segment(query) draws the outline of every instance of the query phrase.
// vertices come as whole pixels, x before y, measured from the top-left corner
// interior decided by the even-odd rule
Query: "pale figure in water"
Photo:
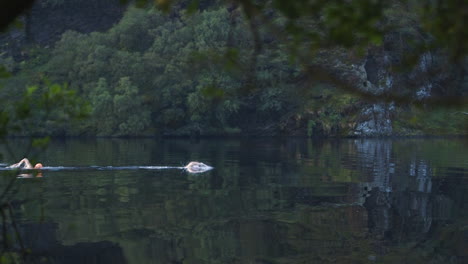
[[[207,165],[201,162],[193,161],[184,167],[183,168],[187,171],[191,173],[199,173],[207,171],[213,169],[213,167]]]
[[[43,168],[43,165],[40,163],[38,163],[33,166],[27,158],[23,158],[22,160],[17,163],[11,165],[6,168],[12,168],[29,169],[39,169]]]

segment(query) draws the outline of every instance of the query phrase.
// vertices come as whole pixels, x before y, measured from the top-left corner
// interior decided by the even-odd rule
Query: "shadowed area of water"
[[[45,151],[30,156],[46,166],[82,169],[46,170],[19,178],[6,171],[1,172],[0,191],[9,188],[4,198],[12,206],[13,218],[6,214],[6,232],[13,238],[15,223],[22,239],[10,239],[8,251],[19,252],[21,245],[29,250],[25,261],[39,263],[467,263],[468,257],[468,142],[460,139],[408,139],[390,140],[362,139],[313,141],[294,139],[244,140],[203,140],[101,139],[91,140],[72,139],[53,141]],[[182,167],[192,160],[200,161],[216,168],[201,174],[191,174],[179,169],[139,169],[150,166]],[[10,164],[22,158],[26,143],[21,140],[13,140],[16,158],[4,149],[2,164]]]

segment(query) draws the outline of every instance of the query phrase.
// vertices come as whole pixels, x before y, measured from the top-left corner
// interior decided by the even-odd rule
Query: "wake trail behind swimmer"
[[[25,158],[17,163],[12,165],[0,168],[0,170],[11,170],[15,169],[24,170],[44,170],[53,171],[76,170],[153,170],[176,169],[181,169],[186,171],[190,173],[200,173],[208,171],[214,168],[201,162],[193,161],[183,167],[179,166],[100,166],[78,167],[52,166],[43,166],[39,163],[42,166],[32,166],[28,160]]]

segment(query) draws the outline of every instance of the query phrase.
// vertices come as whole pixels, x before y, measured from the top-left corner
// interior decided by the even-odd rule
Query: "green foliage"
[[[285,28],[294,40],[288,42],[294,45],[299,43],[306,44],[314,48],[332,45],[347,46],[366,46],[370,44],[380,44],[386,31],[392,30],[395,25],[386,25],[387,19],[384,14],[390,9],[400,6],[412,13],[428,33],[434,37],[436,43],[446,48],[452,56],[467,56],[468,50],[464,44],[468,39],[466,23],[466,3],[458,0],[436,1],[429,0],[419,1],[414,0],[394,1],[361,0],[349,1],[331,1],[327,0],[305,1],[276,0],[271,1],[234,0],[234,3],[240,6],[248,19],[253,20],[259,17],[265,21],[269,18],[265,13],[271,14],[272,11],[283,15]],[[172,5],[176,6],[177,0],[163,0],[159,1],[139,0],[140,7],[152,2],[158,7],[167,12]],[[187,12],[192,13],[199,8],[199,1],[191,1],[187,6]]]
[[[399,116],[400,117],[395,123],[395,129],[397,134],[406,134],[419,135],[423,134],[436,135],[456,135],[465,134],[468,130],[468,111],[466,108],[456,109],[450,109],[438,108],[429,110],[421,108],[411,107],[411,110],[402,111]]]
[[[50,141],[50,137],[46,136],[48,137],[38,138],[33,139],[32,144],[33,147],[40,148],[44,149],[49,143]]]
[[[90,96],[90,100],[93,111],[92,114],[92,124],[96,129],[97,135],[112,135],[115,130],[113,116],[113,99],[110,93],[107,82],[105,78],[100,78],[95,88],[91,91]]]
[[[87,116],[89,111],[87,103],[76,95],[76,91],[70,89],[65,85],[53,84],[46,80],[44,80],[42,85],[38,86],[29,86],[20,95],[11,94],[7,103],[4,98],[2,103],[5,107],[0,116],[2,136],[7,136],[11,131],[15,134],[28,135],[56,135],[60,134],[61,124],[66,123],[70,125],[72,120],[79,120]]]
[[[111,91],[108,86],[106,79],[100,78],[95,89],[91,89],[90,100],[93,110],[91,125],[96,128],[97,135],[141,135],[150,123],[150,112],[143,104],[142,96],[140,96],[138,88],[131,82],[129,77],[124,77],[119,80],[116,88]]]
[[[120,22],[106,32],[84,34],[71,31],[64,33],[51,50],[33,46],[27,50],[31,58],[21,62],[8,61],[8,69],[16,69],[16,75],[6,81],[2,97],[15,99],[19,103],[0,113],[0,126],[13,128],[16,134],[86,135],[117,136],[164,134],[186,135],[194,132],[202,134],[261,131],[271,134],[278,128],[286,131],[293,118],[304,135],[346,135],[357,121],[360,100],[330,86],[318,85],[310,79],[297,62],[303,60],[300,55],[320,48],[339,47],[365,48],[370,43],[379,46],[385,29],[380,22],[383,16],[392,23],[400,12],[389,3],[378,1],[326,1],[300,2],[279,0],[254,4],[250,1],[237,2],[243,9],[227,9],[218,3],[191,1],[185,6],[174,5],[171,15],[167,16],[151,8],[129,8]],[[74,107],[79,111],[91,113],[89,119],[73,125],[67,122]],[[77,97],[86,98],[90,104],[79,107],[66,100]],[[25,126],[30,119],[43,120],[44,124],[32,126],[25,132]],[[43,75],[55,83],[63,83],[67,86],[43,85]],[[431,122],[418,122],[418,129],[430,128]],[[23,98],[19,87],[31,87]],[[329,60],[318,55],[313,58],[319,62]],[[48,1],[47,4],[60,4],[62,1]],[[0,69],[0,76],[7,76],[6,71]],[[247,21],[241,12],[252,19]],[[163,1],[165,6],[173,1]]]
[[[7,78],[11,76],[11,75],[6,69],[4,66],[0,66],[0,78]]]
[[[138,88],[131,83],[129,77],[124,77],[119,80],[118,86],[115,89],[116,93],[113,98],[114,108],[113,106],[115,116],[114,120],[118,122],[118,135],[138,135],[147,127],[150,121],[150,111],[146,109],[144,105],[142,105],[142,98],[138,94]]]
[[[307,136],[309,137],[313,136],[313,130],[316,124],[315,121],[311,120],[310,119],[307,123]]]
[[[93,120],[82,129],[94,129],[98,135],[134,135],[143,133],[149,126],[161,131],[196,127],[209,130],[210,126],[220,128],[230,128],[229,115],[239,109],[233,103],[237,101],[231,98],[240,87],[238,77],[225,72],[221,60],[213,61],[207,64],[194,58],[195,54],[220,52],[224,49],[228,38],[226,28],[230,27],[226,9],[207,11],[176,19],[169,19],[154,11],[138,9],[129,9],[122,21],[106,33],[94,33],[87,35],[70,32],[65,33],[54,49],[50,61],[44,66],[49,76],[57,81],[71,81],[70,86],[81,90],[90,100],[93,110]],[[240,22],[232,31],[240,37],[242,32],[246,30]],[[231,48],[230,54],[240,54]],[[138,115],[131,112],[139,108]],[[241,37],[234,42],[243,41]]]
[[[466,11],[467,3],[462,1],[456,1],[452,0],[448,1],[427,1],[423,6],[417,1],[407,1],[413,5],[420,15],[423,27],[435,38],[435,45],[446,48],[450,55],[453,61],[462,60],[465,58],[468,53],[468,49],[467,45],[463,45],[468,41],[467,16]]]

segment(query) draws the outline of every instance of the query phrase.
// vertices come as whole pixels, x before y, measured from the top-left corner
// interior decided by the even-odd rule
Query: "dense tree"
[[[150,113],[142,103],[142,99],[136,86],[132,84],[129,77],[122,77],[119,81],[115,90],[116,93],[113,99],[114,119],[118,125],[118,135],[139,135],[149,124]]]
[[[95,88],[91,90],[90,97],[90,101],[93,109],[92,116],[92,121],[91,125],[96,129],[97,135],[112,135],[115,130],[113,111],[114,113],[113,104],[113,99],[111,94],[109,90],[107,82],[105,78],[100,78]]]
[[[129,8],[122,20],[108,31],[85,34],[69,31],[50,49],[36,47],[28,51],[32,58],[19,63],[9,61],[10,67],[18,72],[4,84],[8,90],[17,91],[20,85],[33,85],[41,81],[41,76],[46,75],[52,82],[65,83],[90,101],[92,118],[76,127],[56,124],[64,134],[131,135],[170,134],[174,135],[243,133],[272,134],[302,130],[297,134],[320,135],[347,135],[359,119],[358,111],[363,107],[363,98],[372,100],[430,102],[427,98],[415,96],[415,88],[409,87],[391,89],[392,94],[384,94],[362,88],[361,83],[335,78],[334,70],[350,69],[359,60],[391,42],[384,40],[394,34],[410,39],[423,29],[424,14],[409,14],[410,8],[419,8],[411,3],[368,1],[338,2],[334,1],[290,2],[279,0],[260,4],[249,1],[240,1],[226,7],[219,1],[203,1],[197,6],[190,1],[168,2],[172,8],[169,15],[161,13],[148,6],[144,8]],[[403,46],[418,56],[434,46],[418,46],[421,42],[416,41],[414,46]],[[387,65],[368,65],[366,67],[382,80],[382,69]],[[341,88],[362,95],[355,98],[335,88]],[[459,134],[462,116],[451,131]],[[455,93],[466,94],[461,86],[453,85]],[[441,119],[437,119],[431,125],[436,131]],[[459,96],[455,103],[463,102],[465,97]],[[438,52],[432,58],[444,58]],[[393,70],[405,64],[393,64]],[[403,115],[409,109],[395,112]]]

